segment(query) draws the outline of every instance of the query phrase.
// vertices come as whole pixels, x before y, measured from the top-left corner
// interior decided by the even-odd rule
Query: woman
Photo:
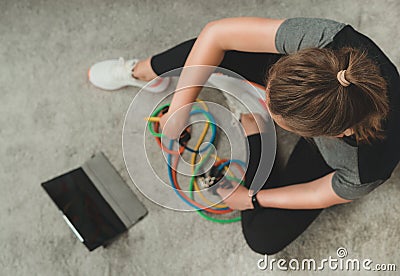
[[[374,42],[348,25],[330,20],[311,18],[294,18],[284,20],[242,17],[221,19],[207,24],[198,37],[180,44],[164,52],[141,61],[133,60],[127,62],[112,60],[96,64],[91,68],[89,78],[98,88],[115,89],[125,85],[143,86],[144,82],[175,68],[193,65],[213,65],[231,70],[251,81],[266,86],[267,105],[272,117],[277,125],[302,137],[296,145],[283,171],[278,171],[275,164],[271,174],[261,190],[250,198],[248,192],[260,159],[260,141],[261,135],[253,116],[243,116],[242,123],[248,137],[250,149],[249,167],[246,173],[246,187],[240,186],[227,198],[231,190],[222,188],[217,189],[226,204],[234,209],[242,210],[242,228],[246,241],[253,250],[262,254],[274,254],[282,249],[302,233],[323,209],[333,205],[346,203],[366,195],[388,179],[398,162],[400,154],[400,78],[395,67]],[[165,133],[172,138],[180,134],[174,129],[181,129],[184,122],[173,118],[174,112],[195,100],[201,88],[197,87],[184,88],[184,79],[187,69],[183,69],[168,113],[162,117],[162,127],[168,118],[176,128],[164,126]],[[164,89],[168,80],[164,79],[148,89],[155,91]]]

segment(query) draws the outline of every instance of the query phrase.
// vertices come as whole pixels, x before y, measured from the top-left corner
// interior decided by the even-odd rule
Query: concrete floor
[[[222,17],[251,16],[284,18],[298,16],[325,17],[349,23],[372,38],[396,64],[400,66],[400,49],[395,41],[400,41],[400,1],[345,1],[284,0],[208,1],[21,1],[1,0],[0,5],[0,165],[0,200],[0,275],[248,275],[252,274],[275,275],[276,271],[259,271],[256,263],[261,256],[249,250],[242,236],[240,224],[218,225],[205,221],[193,213],[176,212],[162,208],[145,199],[130,181],[123,162],[121,144],[121,130],[125,113],[138,88],[128,88],[112,94],[99,90],[88,84],[86,72],[89,66],[96,61],[122,56],[144,58],[197,35],[206,22]],[[149,210],[148,216],[107,249],[100,248],[90,254],[78,241],[63,221],[53,203],[41,188],[40,183],[80,165],[95,152],[100,150],[104,152]],[[400,208],[398,202],[400,195],[400,171],[399,166],[390,181],[362,199],[345,206],[337,206],[325,211],[300,238],[274,257],[291,258],[313,258],[320,260],[329,256],[336,257],[336,249],[341,246],[347,249],[351,258],[371,259],[376,263],[400,263],[399,242]],[[295,275],[309,275],[311,272],[300,272]],[[324,274],[329,275],[334,273],[326,270]]]

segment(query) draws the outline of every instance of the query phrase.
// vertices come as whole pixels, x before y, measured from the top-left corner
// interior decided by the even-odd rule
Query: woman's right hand
[[[188,115],[188,113],[183,110],[179,110],[172,113],[168,112],[161,117],[160,120],[160,128],[161,128],[160,132],[161,132],[170,139],[175,139],[179,138],[184,129],[187,127]]]

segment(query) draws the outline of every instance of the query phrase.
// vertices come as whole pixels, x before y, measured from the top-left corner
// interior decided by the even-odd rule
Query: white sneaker
[[[144,89],[147,91],[156,93],[164,91],[168,86],[170,82],[170,78],[168,77],[164,78],[158,77],[149,82],[143,81],[132,77],[132,70],[138,62],[138,59],[134,59],[125,61],[122,57],[117,59],[108,60],[96,63],[89,69],[88,74],[89,81],[95,86],[102,89],[107,90],[116,90],[126,86],[133,86],[141,88],[145,87]]]

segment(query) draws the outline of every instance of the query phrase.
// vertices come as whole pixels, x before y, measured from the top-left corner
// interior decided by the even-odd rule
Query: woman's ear
[[[345,136],[350,136],[354,134],[354,133],[353,129],[347,128],[349,129],[347,129],[342,133],[334,137],[338,138],[341,138]]]
[[[343,133],[344,136],[350,136],[354,134],[354,130],[350,128],[346,129]]]

